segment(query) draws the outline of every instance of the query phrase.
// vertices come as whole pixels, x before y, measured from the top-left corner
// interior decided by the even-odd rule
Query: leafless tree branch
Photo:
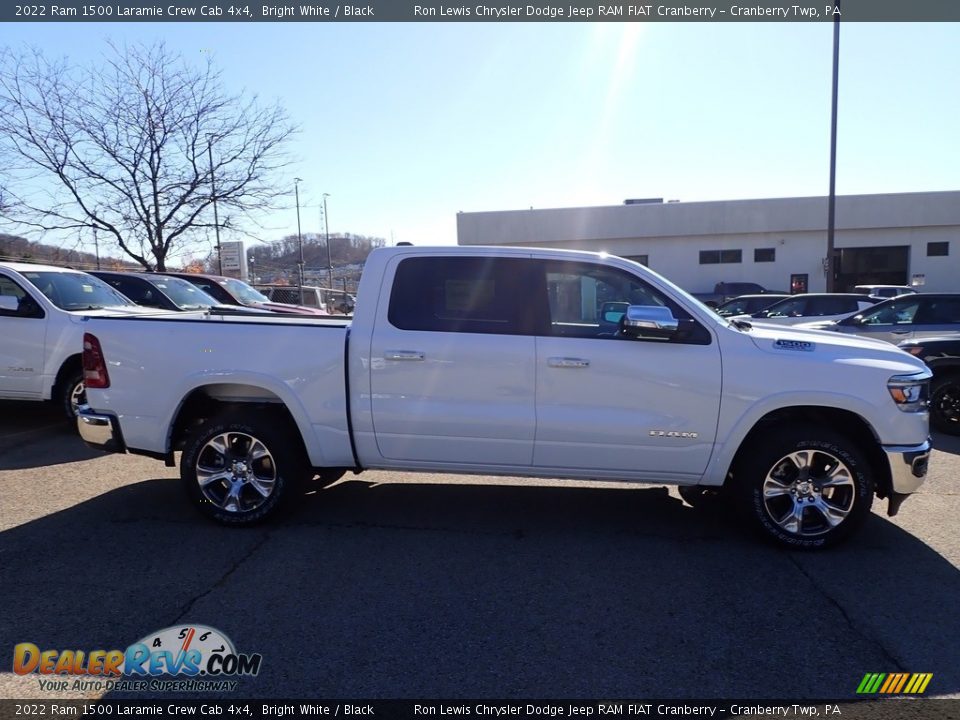
[[[45,180],[43,196],[11,202],[12,195],[0,185],[0,212],[28,225],[48,230],[96,228],[144,267],[164,269],[167,258],[190,244],[203,241],[203,229],[213,226],[212,206],[215,199],[223,216],[220,227],[228,227],[229,218],[248,218],[278,206],[281,195],[272,177],[289,163],[284,148],[295,130],[282,106],[261,104],[256,97],[225,94],[220,74],[209,61],[201,68],[191,67],[162,44],[109,47],[105,63],[89,68],[74,67],[61,60],[51,61],[36,51],[0,50],[0,156],[15,157],[22,169],[36,172],[32,181]]]

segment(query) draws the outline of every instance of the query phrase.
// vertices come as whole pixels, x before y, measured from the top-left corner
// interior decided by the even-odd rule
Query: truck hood
[[[284,303],[268,302],[261,302],[256,304],[256,307],[279,313],[306,315],[319,315],[326,316],[327,313],[315,307],[304,306]]]
[[[901,374],[926,372],[926,367],[922,361],[887,342],[863,337],[821,330],[806,329],[795,326],[776,326],[757,324],[750,330],[745,331],[758,349],[774,355],[813,356],[843,364],[866,366]]]
[[[838,324],[836,320],[819,320],[815,321],[809,321],[797,326],[803,329],[810,330],[834,330]]]
[[[115,306],[86,310],[78,310],[66,311],[76,316],[102,317],[107,316],[155,315],[168,315],[177,313],[167,310],[133,305],[131,306]]]

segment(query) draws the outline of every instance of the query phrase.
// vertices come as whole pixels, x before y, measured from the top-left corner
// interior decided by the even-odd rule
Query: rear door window
[[[448,257],[408,257],[399,263],[394,279],[388,311],[388,321],[400,330],[467,333],[502,334],[535,334],[546,311],[533,300],[538,295],[530,292],[529,283],[534,280],[533,266],[530,260],[523,258]]]

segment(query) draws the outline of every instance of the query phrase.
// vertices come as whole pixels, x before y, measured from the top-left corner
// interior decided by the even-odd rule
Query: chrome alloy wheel
[[[79,407],[86,402],[85,393],[85,387],[82,381],[76,383],[71,390],[69,397],[70,409],[73,417],[77,416]]]
[[[196,461],[196,479],[204,498],[216,506],[228,512],[239,513],[255,510],[264,504],[273,491],[277,478],[276,466],[270,452],[261,441],[249,434],[231,431],[214,436],[201,448]]]
[[[853,474],[844,462],[831,453],[820,450],[802,450],[788,454],[775,463],[765,478],[762,489],[764,507],[770,518],[783,530],[794,535],[809,537],[824,534],[842,523],[853,509],[856,498],[856,488]]]
[[[952,383],[945,386],[942,390],[938,389],[931,404],[931,410],[938,418],[943,426],[948,427],[960,425],[960,384]]]

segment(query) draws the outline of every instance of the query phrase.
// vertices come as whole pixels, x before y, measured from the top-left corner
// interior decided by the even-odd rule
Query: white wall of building
[[[668,203],[458,214],[458,244],[463,245],[507,245],[604,251],[623,256],[647,255],[650,267],[692,292],[708,292],[719,281],[753,281],[773,290],[789,290],[791,274],[808,274],[809,291],[824,291],[827,283],[823,263],[826,253],[827,198],[787,198],[697,203]],[[835,248],[909,246],[908,276],[923,275],[925,291],[960,291],[960,192],[941,192],[837,197]],[[742,250],[741,263],[700,264],[701,250]],[[927,243],[949,241],[948,257],[927,257]],[[774,248],[775,262],[754,262],[754,249]]]

